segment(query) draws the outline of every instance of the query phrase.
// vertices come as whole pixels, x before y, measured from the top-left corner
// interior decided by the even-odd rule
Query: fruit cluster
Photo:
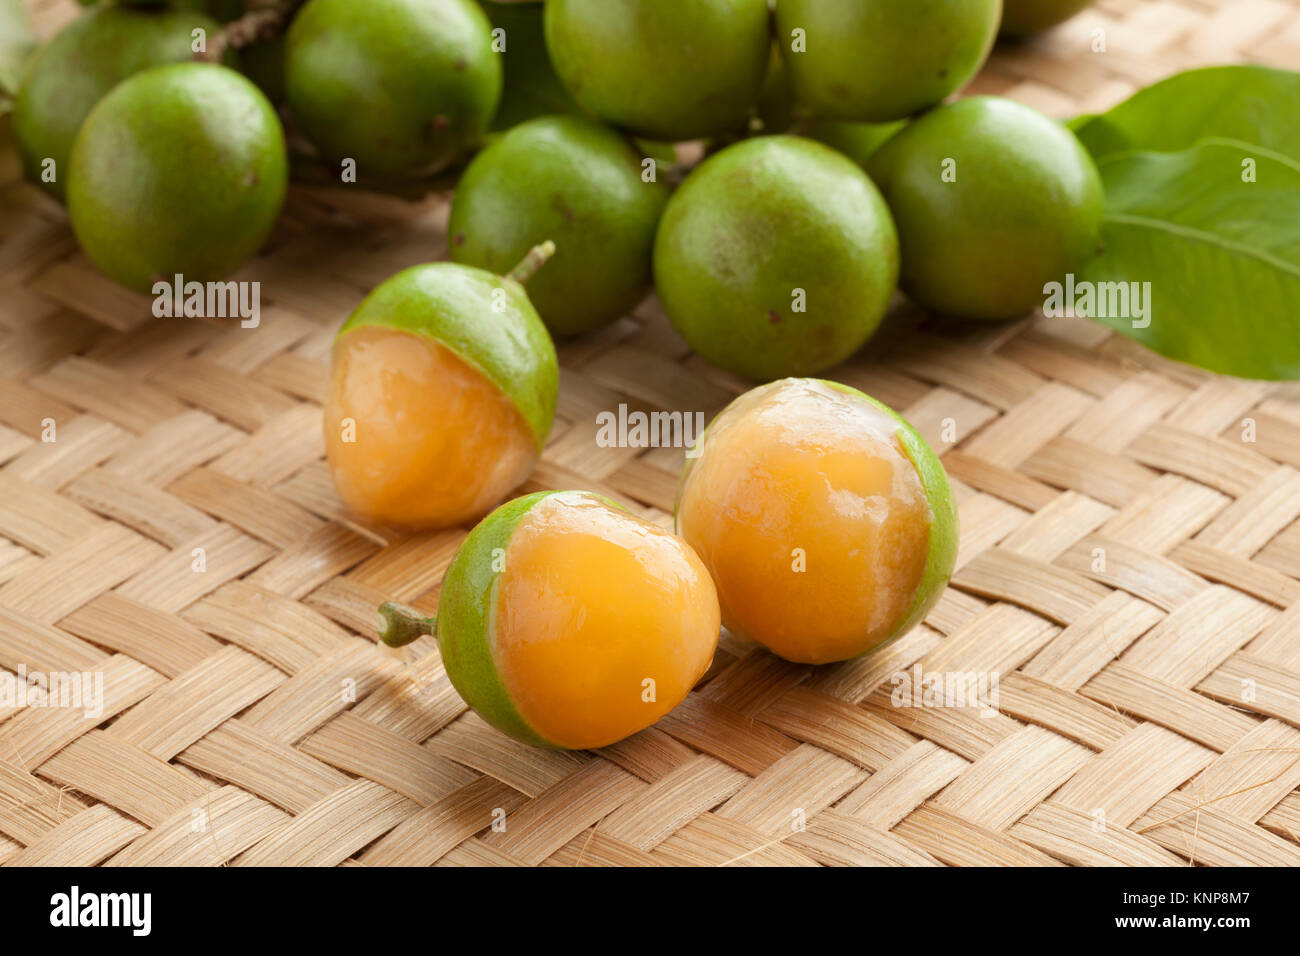
[[[911,628],[938,599],[956,561],[956,513],[941,463],[921,437],[896,414],[858,391],[810,377],[845,360],[875,333],[898,287],[921,306],[951,316],[994,320],[1020,316],[1097,244],[1103,190],[1092,161],[1067,129],[1024,105],[988,96],[941,104],[977,74],[1000,31],[1027,33],[1080,6],[1076,1],[1006,0],[982,0],[549,0],[544,4],[450,0],[125,0],[99,6],[63,30],[32,62],[14,110],[15,133],[28,173],[67,205],[74,230],[91,260],[124,285],[143,290],[178,273],[201,283],[229,274],[265,242],[284,201],[290,166],[283,121],[318,172],[364,189],[428,182],[473,156],[457,183],[448,229],[450,261],[412,267],[378,286],[344,325],[334,345],[325,414],[328,459],[341,500],[365,521],[429,529],[478,520],[527,478],[548,439],[561,378],[553,338],[588,333],[628,313],[653,284],[672,323],[698,355],[747,380],[772,382],[740,396],[707,430],[680,482],[676,537],[587,492],[543,492],[508,502],[477,524],[446,574],[437,622],[387,604],[384,638],[396,646],[435,632],[452,682],[483,717],[522,740],[551,746],[600,747],[648,725],[680,701],[710,665],[720,622],[793,661],[824,664],[866,652]],[[704,140],[708,158],[692,168],[679,160],[681,141]]]

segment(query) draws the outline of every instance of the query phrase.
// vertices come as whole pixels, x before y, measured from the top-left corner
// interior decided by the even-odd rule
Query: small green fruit
[[[182,274],[186,281],[210,282],[229,274],[263,245],[281,208],[287,187],[287,159],[283,133],[274,110],[257,88],[235,71],[213,64],[189,63],[153,67],[119,84],[91,111],[75,141],[70,161],[68,203],[73,230],[88,255],[105,273],[129,288],[147,292],[155,281]]]
[[[687,342],[707,360],[745,377],[758,380],[816,373],[843,361],[863,344],[880,324],[894,290],[899,267],[897,237],[888,209],[872,182],[855,163],[821,143],[789,135],[744,140],[712,156],[691,173],[670,201],[657,234],[654,258],[655,283],[667,314]]]
[[[821,118],[868,122],[897,120],[929,108],[966,84],[977,73],[990,52],[998,30],[1001,0],[872,0],[868,3],[839,0],[776,0],[777,39],[784,55],[796,99],[805,110]]]
[[[656,181],[642,181],[642,158],[621,136],[598,124],[580,117],[554,116],[531,120],[509,131],[474,159],[456,189],[448,230],[452,259],[495,272],[505,271],[539,241],[554,240],[557,252],[529,283],[529,296],[552,333],[571,335],[597,328],[627,313],[643,297],[649,285],[655,230],[668,198],[668,188]]]
[[[181,10],[137,10],[102,6],[73,21],[40,50],[29,66],[13,112],[14,131],[26,175],[61,200],[66,192],[69,155],[78,130],[95,104],[121,81],[150,67],[192,59],[195,30],[203,30],[208,41],[221,29],[219,23],[203,13]],[[47,159],[54,161],[52,181],[43,176]]]
[[[551,0],[545,4],[546,42],[557,73],[579,104],[601,119],[650,139],[676,141],[744,131],[747,112],[758,100],[769,55],[771,41],[768,0]]]
[[[329,164],[355,160],[360,181],[402,181],[429,175],[449,166],[487,130],[502,92],[501,56],[492,50],[491,25],[481,7],[468,0],[311,0],[296,15],[288,34],[285,55],[285,90],[292,113]]]
[[[902,254],[901,287],[918,305],[957,317],[996,320],[1023,316],[1042,302],[1044,284],[1061,279],[1096,250],[1103,212],[1103,186],[1093,161],[1068,129],[1027,106],[997,97],[973,97],[935,110],[909,124],[872,157],[868,168],[888,201],[898,228]]]
[[[1003,0],[1002,33],[1007,36],[1024,37],[1043,31],[1072,17],[1090,4],[1093,0]]]

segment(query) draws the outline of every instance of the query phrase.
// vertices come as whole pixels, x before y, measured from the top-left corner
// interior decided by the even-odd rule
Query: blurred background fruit
[[[359,182],[399,181],[432,174],[452,164],[488,130],[502,92],[501,56],[492,50],[491,23],[479,5],[469,0],[311,0],[296,15],[287,37],[285,55],[285,90],[291,112],[327,163],[336,168],[342,160],[355,160]]]
[[[999,25],[1000,0],[877,0],[849,4],[839,0],[776,0],[776,40],[784,58],[797,108],[819,118],[869,122],[895,121],[935,105],[965,85],[980,69],[992,48]]]
[[[91,10],[72,22],[42,48],[30,64],[14,108],[14,131],[27,176],[58,198],[65,196],[68,178],[68,160],[76,134],[94,105],[121,81],[152,66],[191,60],[197,42],[194,31],[203,31],[203,45],[220,31],[220,23],[202,12],[166,8],[136,9],[106,6]],[[53,160],[52,178],[43,176],[46,160]]]
[[[280,212],[287,186],[286,148],[280,124],[271,105],[250,81],[231,69],[214,64],[184,63],[153,67],[117,85],[91,110],[75,140],[69,164],[67,201],[73,230],[86,253],[107,274],[130,289],[148,292],[155,281],[182,274],[186,281],[204,282],[223,278],[264,245]]]
[[[545,5],[545,40],[557,73],[576,101],[598,118],[649,139],[676,141],[744,131],[749,111],[758,98],[771,49],[768,0],[550,0]]]

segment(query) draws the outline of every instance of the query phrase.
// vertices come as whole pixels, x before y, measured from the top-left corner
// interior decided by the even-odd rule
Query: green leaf
[[[1093,315],[1099,320],[1162,354],[1219,373],[1259,379],[1300,379],[1300,162],[1255,144],[1227,139],[1213,139],[1177,153],[1143,151],[1109,154],[1099,164],[1107,192],[1108,209],[1103,228],[1104,250],[1083,269],[1079,278],[1094,282],[1150,283],[1150,318],[1144,329],[1132,317]],[[1243,181],[1246,160],[1254,161],[1255,182]]]
[[[1095,159],[1133,150],[1177,151],[1188,149],[1209,136],[1249,142],[1290,157],[1300,158],[1300,73],[1252,65],[1201,68],[1177,74],[1142,90],[1101,116],[1079,118],[1072,128]]]

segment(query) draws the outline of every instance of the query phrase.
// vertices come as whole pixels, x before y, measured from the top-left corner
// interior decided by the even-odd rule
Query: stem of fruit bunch
[[[195,58],[208,62],[221,63],[228,49],[240,49],[260,40],[270,39],[284,32],[293,16],[306,0],[248,0],[247,9],[243,15],[227,23],[217,35],[212,37],[207,50]]]
[[[547,240],[533,247],[517,265],[507,274],[509,278],[521,284],[525,284],[556,252],[555,242]]]
[[[398,648],[408,645],[423,636],[433,634],[436,626],[436,617],[426,617],[413,608],[394,602],[385,602],[378,609],[382,622],[379,632],[380,639],[388,646]]]

